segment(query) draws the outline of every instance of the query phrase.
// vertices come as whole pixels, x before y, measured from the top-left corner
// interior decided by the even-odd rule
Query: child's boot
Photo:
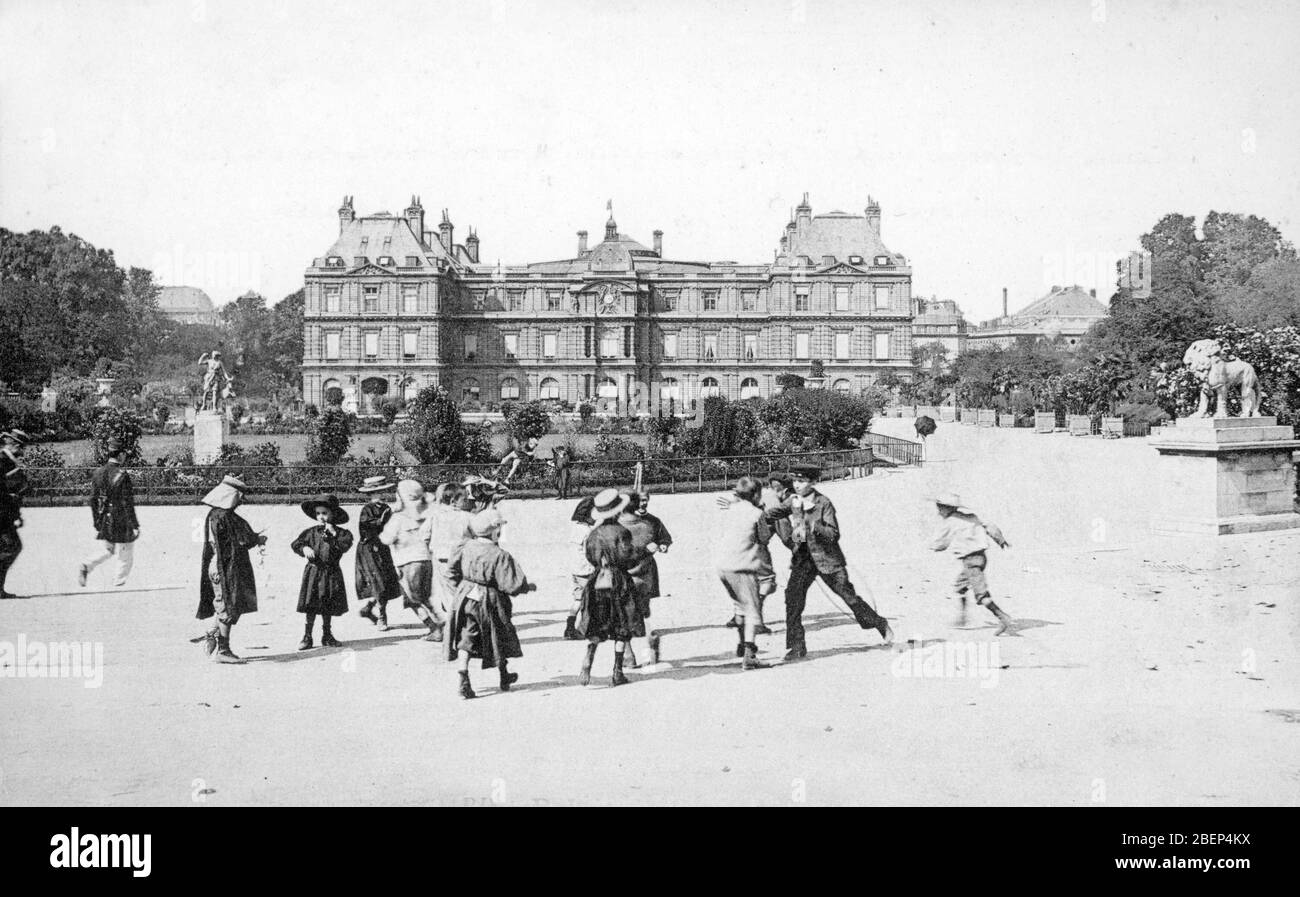
[[[509,691],[512,685],[517,681],[519,677],[518,673],[509,671],[506,662],[502,661],[499,668],[500,680],[500,691]]]
[[[571,615],[566,618],[566,626],[563,637],[566,640],[581,640],[585,637],[576,629],[576,615]]]
[[[365,602],[358,610],[359,616],[370,621],[373,625],[378,625],[378,619],[374,613],[374,608],[376,603],[373,599]]]
[[[984,603],[986,608],[997,618],[999,624],[994,634],[996,636],[1000,636],[1012,629],[1014,621],[1008,614],[999,607],[991,599],[987,599]]]
[[[761,662],[757,658],[757,647],[755,643],[750,642],[743,644],[743,652],[742,669],[746,670],[763,669],[768,668],[769,664]]]
[[[322,632],[321,643],[322,647],[342,647],[341,643],[332,636],[331,621],[331,616],[324,616],[322,619]]]
[[[380,601],[377,606],[377,615],[376,625],[380,631],[389,631],[389,625],[386,612],[386,602]]]
[[[459,671],[459,694],[462,699],[471,699],[476,697],[476,693],[472,689],[469,677],[468,671]]]
[[[629,680],[625,677],[623,669],[624,661],[624,653],[621,651],[616,651],[614,657],[614,664],[613,673],[611,677],[611,687],[627,684]]]

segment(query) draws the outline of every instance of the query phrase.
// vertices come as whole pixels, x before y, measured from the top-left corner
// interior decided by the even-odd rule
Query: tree
[[[409,418],[403,445],[421,464],[454,463],[465,459],[467,447],[467,434],[461,421],[459,411],[444,388],[430,385],[419,391],[408,407]]]
[[[118,441],[127,455],[127,464],[138,464],[142,462],[139,443],[142,432],[141,422],[138,415],[130,410],[110,407],[102,410],[94,424],[92,435],[95,464],[102,464],[107,460],[110,442]]]
[[[522,445],[532,438],[540,439],[549,432],[551,422],[550,417],[542,403],[535,401],[512,407],[505,415],[506,424],[512,437],[517,444]]]
[[[351,440],[351,425],[347,414],[337,407],[329,407],[309,423],[307,459],[310,464],[335,464],[347,453]]]
[[[301,388],[301,367],[304,351],[304,338],[303,315],[305,300],[305,291],[300,289],[276,303],[270,314],[269,330],[265,342],[266,355],[263,361],[267,369],[274,373],[286,386],[296,390]]]
[[[1216,294],[1232,287],[1245,284],[1259,265],[1287,256],[1294,259],[1294,249],[1283,240],[1280,231],[1266,220],[1256,216],[1211,211],[1205,218],[1201,243],[1204,281],[1211,292]]]

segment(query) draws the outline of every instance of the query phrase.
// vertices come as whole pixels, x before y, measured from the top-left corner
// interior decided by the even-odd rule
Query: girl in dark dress
[[[307,560],[302,579],[297,611],[306,615],[305,633],[297,649],[307,650],[313,647],[313,631],[315,619],[318,614],[322,617],[321,646],[338,648],[341,644],[331,634],[331,617],[344,615],[347,610],[346,587],[340,564],[342,555],[353,545],[353,535],[340,527],[350,519],[334,495],[323,495],[301,504],[304,513],[318,521],[318,525],[304,530],[292,544],[293,550]]]
[[[614,667],[611,686],[627,684],[623,669],[625,645],[631,638],[646,636],[645,622],[637,599],[636,587],[628,572],[638,560],[629,531],[616,520],[627,504],[627,498],[611,488],[597,495],[592,513],[595,523],[584,544],[585,554],[593,569],[583,593],[575,628],[589,641],[578,682],[584,686],[590,683],[590,673],[598,644],[606,639],[615,641]]]
[[[380,539],[380,534],[393,513],[391,504],[377,497],[361,507],[358,524],[359,537],[355,562],[355,584],[357,597],[363,604],[357,613],[385,632],[389,629],[385,605],[391,600],[402,597],[401,582],[389,548]],[[394,489],[396,484],[391,482],[385,476],[367,477],[358,491],[369,494]]]

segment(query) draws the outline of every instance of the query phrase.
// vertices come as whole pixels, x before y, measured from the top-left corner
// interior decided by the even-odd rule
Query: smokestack
[[[662,247],[663,231],[656,229],[653,233],[653,248],[656,255],[662,257]]]
[[[1008,310],[1008,291],[1006,287],[1003,287],[1002,292],[1002,316],[1007,317],[1009,313]]]
[[[588,232],[585,230],[581,230],[576,233],[579,239],[578,246],[578,254],[580,256],[586,253],[588,249]]]

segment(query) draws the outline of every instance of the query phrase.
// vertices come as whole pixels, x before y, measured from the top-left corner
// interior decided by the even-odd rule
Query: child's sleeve
[[[1001,530],[996,524],[985,522],[981,522],[985,529],[994,542],[1004,549],[1010,547]]]
[[[311,542],[312,529],[310,528],[300,533],[298,537],[292,542],[291,547],[294,552],[301,556],[303,548],[309,546]]]
[[[931,548],[935,551],[944,551],[949,547],[951,540],[951,528],[947,520],[943,521],[935,532],[931,542]]]
[[[380,533],[379,538],[382,544],[391,545],[396,542],[398,531],[399,515],[393,514],[387,521]]]
[[[518,564],[510,554],[503,551],[499,556],[495,566],[494,575],[497,587],[500,591],[508,595],[517,595],[527,591],[528,581],[524,573]]]

